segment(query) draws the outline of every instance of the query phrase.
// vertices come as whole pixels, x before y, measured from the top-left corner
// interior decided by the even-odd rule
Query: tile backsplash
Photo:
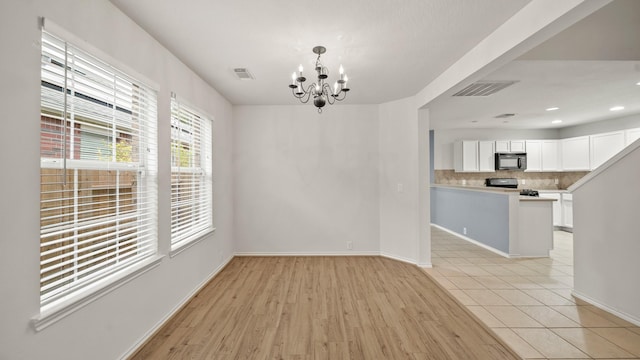
[[[453,185],[484,186],[485,178],[514,178],[518,179],[518,187],[523,189],[550,190],[565,190],[574,183],[590,172],[586,171],[562,172],[533,172],[511,171],[479,172],[481,173],[456,172],[453,170],[434,170],[435,176],[434,183],[439,184]]]

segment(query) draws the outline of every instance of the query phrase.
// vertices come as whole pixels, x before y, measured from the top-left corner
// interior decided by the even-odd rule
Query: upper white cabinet
[[[586,171],[590,170],[590,151],[589,136],[581,136],[572,138],[562,139],[560,143],[561,147],[562,169],[566,171]]]
[[[542,141],[538,140],[526,140],[527,158],[527,167],[526,171],[542,171]]]
[[[525,140],[496,140],[495,143],[495,152],[525,152]]]
[[[560,161],[558,140],[526,140],[527,166],[527,171],[557,171],[561,170],[559,165]]]
[[[629,129],[625,131],[625,146],[627,146],[634,142],[638,139],[640,138],[640,128],[635,128],[633,129]]]
[[[457,172],[479,172],[478,147],[479,141],[475,140],[463,140],[461,141],[456,141],[454,144],[454,170]]]
[[[510,153],[523,152],[527,154],[527,172],[574,171],[589,171],[598,167],[632,143],[640,138],[640,127],[612,132],[563,139],[533,140],[462,140],[454,142],[454,168],[456,172],[495,172],[495,159],[494,154],[503,152]]]
[[[513,152],[526,152],[525,141],[523,140],[519,140],[515,141],[513,140],[511,141],[510,142],[510,151]]]
[[[457,172],[491,172],[495,171],[494,150],[494,141],[463,140],[454,142],[454,170]]]
[[[495,172],[494,141],[479,141],[478,146],[479,170],[481,172]]]
[[[601,165],[615,155],[625,147],[625,131],[616,131],[612,132],[592,135],[590,141],[591,169],[594,169]]]
[[[559,140],[541,140],[542,160],[542,171],[561,171],[560,160],[561,162],[560,153]]]

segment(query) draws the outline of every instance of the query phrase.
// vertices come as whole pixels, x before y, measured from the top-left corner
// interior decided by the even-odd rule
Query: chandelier
[[[307,103],[312,96],[313,98],[313,104],[318,108],[318,113],[322,113],[322,109],[328,102],[331,106],[337,101],[343,101],[346,97],[346,93],[350,90],[347,86],[348,78],[341,64],[339,70],[340,78],[334,83],[333,90],[326,80],[328,77],[328,72],[327,68],[323,66],[320,60],[321,55],[326,52],[325,46],[317,46],[313,48],[313,53],[317,54],[315,69],[317,73],[317,82],[311,84],[305,89],[303,83],[307,80],[303,75],[303,66],[299,65],[298,72],[292,73],[292,81],[289,86],[292,90],[292,94],[303,103]]]

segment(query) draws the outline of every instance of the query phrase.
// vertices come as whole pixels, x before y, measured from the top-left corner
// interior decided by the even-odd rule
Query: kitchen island
[[[526,196],[521,196],[518,189],[511,189],[431,184],[431,223],[443,229],[506,257],[547,257],[553,246],[553,215],[552,204],[554,199]]]

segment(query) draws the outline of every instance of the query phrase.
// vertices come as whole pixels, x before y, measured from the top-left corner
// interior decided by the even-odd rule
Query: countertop
[[[444,188],[460,189],[464,190],[484,192],[519,195],[520,189],[493,187],[483,187],[464,185],[435,184],[431,184],[431,187]],[[554,199],[544,198],[531,196],[519,196],[520,201],[557,201]],[[538,192],[566,192],[566,190],[541,190]]]
[[[520,196],[520,201],[557,201],[556,199],[546,198],[537,197],[533,196]]]
[[[450,188],[457,189],[461,189],[473,191],[477,191],[497,193],[519,193],[520,189],[507,188],[493,187],[488,187],[482,186],[482,187],[466,185],[461,185],[439,184],[431,184],[431,187]]]

